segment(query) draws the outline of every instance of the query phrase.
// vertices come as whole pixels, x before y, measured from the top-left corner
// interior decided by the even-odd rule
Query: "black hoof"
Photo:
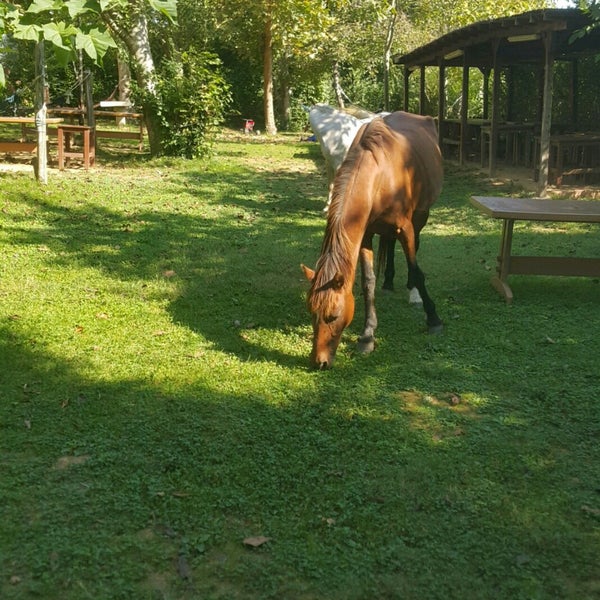
[[[433,335],[437,335],[442,333],[443,331],[443,323],[439,323],[431,325],[428,325],[428,333]]]

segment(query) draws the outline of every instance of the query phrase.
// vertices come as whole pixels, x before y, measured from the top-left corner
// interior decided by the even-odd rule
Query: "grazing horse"
[[[402,244],[408,267],[408,289],[416,287],[422,299],[429,332],[441,331],[442,325],[426,289],[424,275],[417,263],[416,256],[420,232],[427,222],[430,208],[439,196],[443,181],[442,161],[433,118],[402,112],[396,112],[362,126],[355,138],[346,159],[336,174],[321,253],[314,271],[301,265],[311,284],[307,300],[313,323],[313,344],[310,360],[315,368],[326,369],[332,366],[342,333],[352,320],[354,313],[354,297],[352,292],[357,263],[360,259],[365,309],[364,328],[358,342],[359,352],[368,353],[374,349],[374,334],[377,324],[374,302],[375,272],[373,262],[373,236],[379,233],[384,248],[397,238]],[[379,255],[385,261],[385,252]]]

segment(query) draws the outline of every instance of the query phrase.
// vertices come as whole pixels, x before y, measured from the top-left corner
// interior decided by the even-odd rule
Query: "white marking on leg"
[[[421,297],[417,288],[416,287],[411,289],[410,288],[409,297],[409,304],[422,304],[423,302]]]

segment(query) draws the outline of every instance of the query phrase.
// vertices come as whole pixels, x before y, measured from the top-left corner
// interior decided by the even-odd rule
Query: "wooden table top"
[[[0,116],[0,123],[17,124],[35,124],[36,122],[35,117],[14,117]],[[55,124],[63,122],[63,118],[46,118],[46,124]]]
[[[484,197],[472,196],[471,203],[485,214],[494,218],[518,220],[553,221],[600,223],[600,201],[594,200],[563,200],[532,198]]]

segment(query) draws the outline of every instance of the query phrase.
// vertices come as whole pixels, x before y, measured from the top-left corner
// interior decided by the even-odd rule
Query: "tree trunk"
[[[119,101],[126,102],[131,105],[131,73],[129,65],[127,61],[123,59],[118,52],[117,58],[118,80],[117,88],[118,90],[118,97]],[[116,120],[118,127],[124,127],[126,124],[126,117],[117,117]]]
[[[270,135],[275,135],[277,131],[274,114],[273,85],[273,72],[272,63],[273,59],[272,38],[272,20],[270,15],[266,19],[264,34],[263,78],[265,131]]]
[[[390,13],[386,35],[384,54],[384,79],[383,83],[384,91],[384,111],[390,111],[390,85],[389,81],[390,77],[391,50],[395,25],[397,16],[396,0],[392,0],[390,8]]]
[[[150,97],[155,96],[155,67],[152,55],[148,31],[148,25],[143,5],[137,0],[129,0],[130,10],[125,19],[122,14],[104,13],[104,19],[118,38],[124,43],[128,50],[130,58],[135,68],[137,82],[140,88]],[[162,149],[161,130],[158,124],[158,116],[152,102],[144,102],[142,108],[148,135],[151,156],[156,156],[160,154]]]
[[[340,81],[339,70],[339,65],[336,60],[333,65],[333,85],[334,91],[336,98],[337,104],[340,109],[344,109],[345,105],[344,103],[343,92]]]

